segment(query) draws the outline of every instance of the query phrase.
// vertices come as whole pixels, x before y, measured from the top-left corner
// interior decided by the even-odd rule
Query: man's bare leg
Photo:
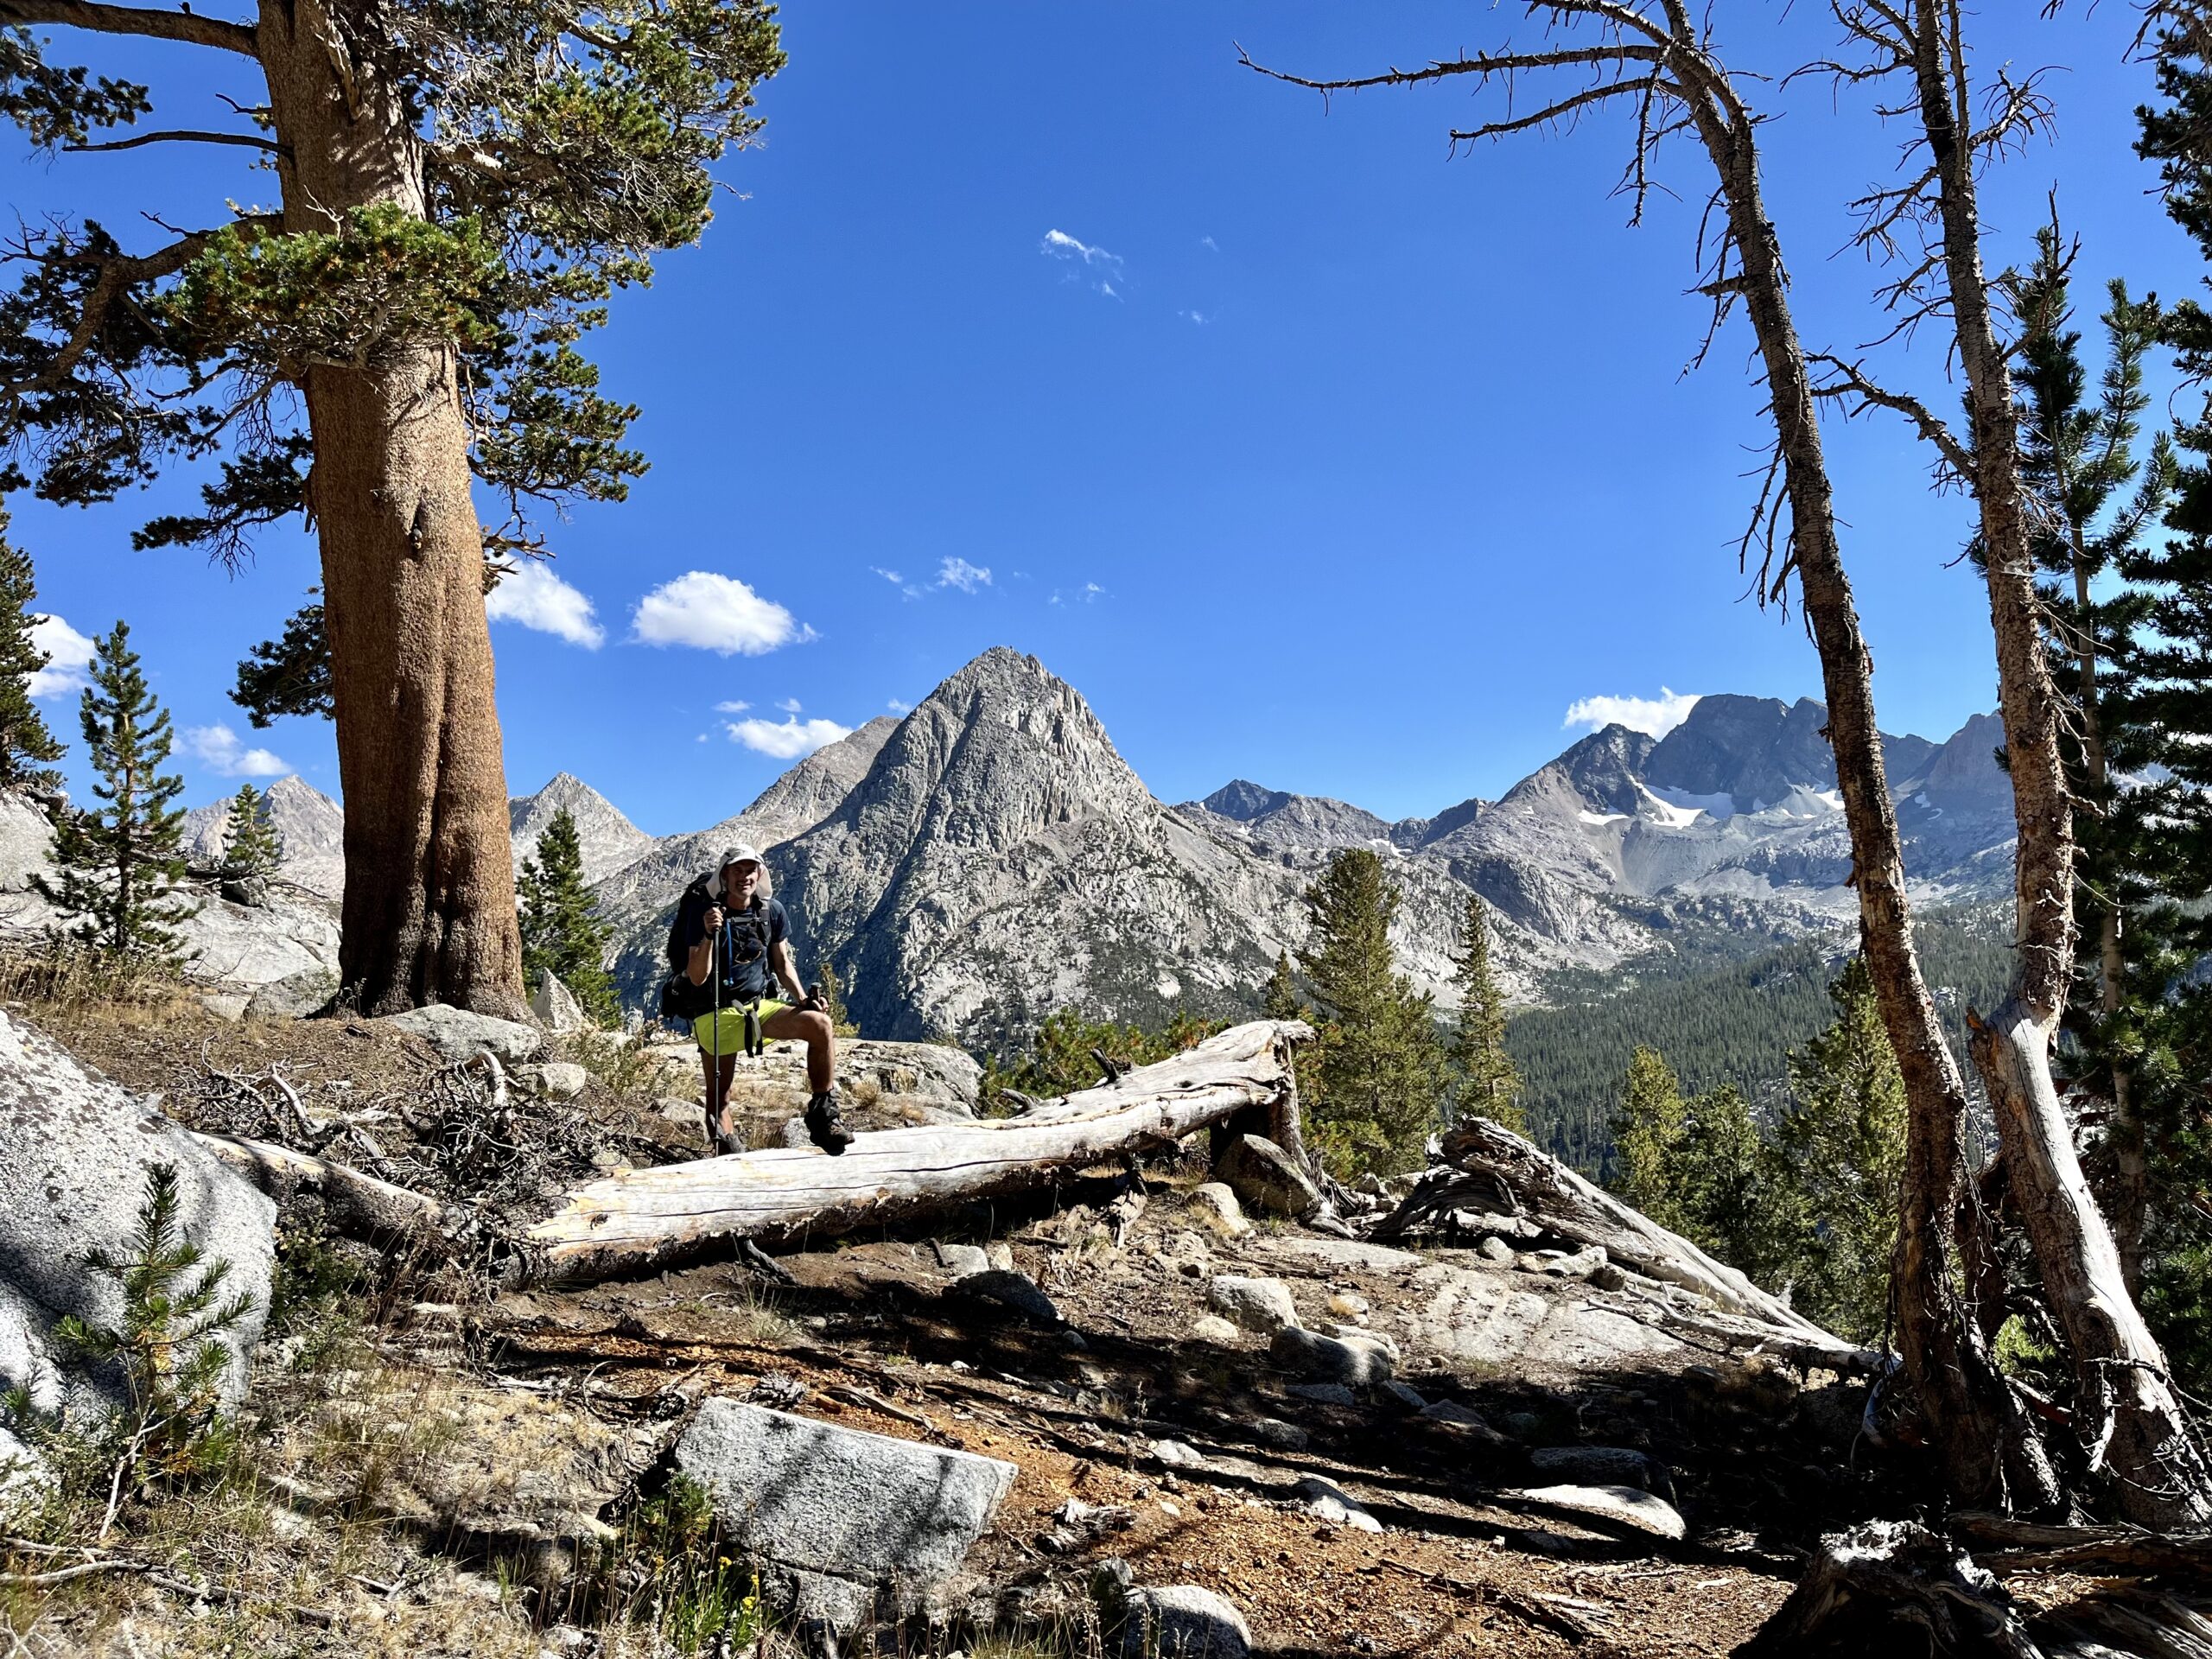
[[[763,1035],[771,1039],[803,1041],[807,1046],[809,1087],[813,1095],[831,1093],[835,1086],[835,1032],[828,1015],[818,1012],[786,1007],[779,1010],[761,1025]]]
[[[836,1099],[835,1031],[828,1015],[816,1010],[784,1008],[762,1023],[762,1033],[766,1038],[802,1040],[807,1046],[809,1084],[811,1093],[804,1119],[810,1140],[831,1156],[841,1155],[854,1138],[845,1127]]]
[[[705,1114],[710,1153],[733,1150],[738,1139],[729,1115],[728,1095],[734,1074],[736,1055],[712,1056],[702,1048],[700,1052],[705,1084]]]

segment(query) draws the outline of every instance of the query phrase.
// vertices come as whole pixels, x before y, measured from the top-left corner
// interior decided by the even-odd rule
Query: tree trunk
[[[2055,685],[2050,676],[2018,467],[2015,399],[2005,351],[1996,336],[1981,261],[1967,80],[1955,0],[1916,0],[1912,22],[1918,107],[1937,181],[1943,271],[1968,398],[1974,474],[2016,824],[2016,959],[2011,995],[1976,1031],[1973,1050],[1997,1123],[2005,1167],[2052,1311],[2069,1340],[2094,1473],[2109,1467],[2113,1499],[2126,1517],[2152,1527],[2202,1526],[2212,1516],[2212,1475],[2172,1389],[2164,1360],[2128,1292],[2111,1232],[2089,1193],[2050,1072],[2050,1048],[2069,995],[2076,932],[2073,911],[2075,843]]]
[[[1061,1173],[1179,1139],[1256,1106],[1295,1122],[1297,1096],[1291,1049],[1313,1035],[1302,1022],[1263,1020],[1235,1027],[1167,1060],[1131,1071],[1116,1082],[1043,1103],[1020,1117],[861,1134],[843,1155],[832,1159],[812,1149],[776,1148],[616,1173],[575,1191],[558,1211],[526,1231],[511,1274],[518,1282],[582,1282],[655,1271],[738,1240],[826,1236],[1051,1184]]]
[[[2147,1205],[2148,1173],[2144,1128],[2128,1066],[2116,1058],[2110,1061],[2112,1116],[2108,1130],[2113,1160],[2107,1205],[2125,1286],[2131,1297],[2139,1298],[2142,1290],[2143,1235]],[[2096,635],[2088,620],[2092,607],[2091,579],[2082,527],[2076,524],[2071,532],[2077,624],[2076,660],[2086,778],[2094,799],[2110,809],[2110,772],[2103,740]],[[2125,971],[2124,917],[2114,894],[2104,894],[2098,902],[2099,1010],[2108,1018],[2120,1008]]]
[[[524,1011],[501,742],[483,596],[481,531],[470,494],[469,436],[453,351],[430,342],[398,344],[360,366],[309,365],[300,372],[315,450],[307,498],[320,537],[345,821],[346,870],[340,968],[342,999],[374,1015],[437,1001],[514,1018]],[[320,0],[264,0],[257,32],[279,142],[286,231],[331,231],[348,210],[384,202],[425,213],[420,144],[403,93],[378,58],[376,29],[348,27]]]
[[[281,1203],[303,1192],[320,1195],[328,1217],[342,1236],[383,1246],[406,1238],[435,1238],[445,1231],[445,1217],[436,1200],[343,1166],[288,1147],[241,1137],[189,1131],[194,1140]]]
[[[1821,665],[1831,743],[1853,850],[1864,952],[1910,1104],[1892,1298],[1899,1351],[1951,1494],[1961,1503],[2046,1508],[2058,1495],[2050,1465],[1992,1358],[1963,1290],[1969,1280],[1959,1246],[1961,1231],[1981,1224],[1966,1173],[1967,1093],[1916,960],[1895,809],[1888,789],[1872,690],[1872,669],[1836,537],[1832,490],[1803,350],[1795,329],[1777,235],[1764,206],[1751,118],[1718,76],[1702,77],[1692,109],[1719,174],[1740,270],[1734,279],[1758,335],[1791,519],[1789,551]]]

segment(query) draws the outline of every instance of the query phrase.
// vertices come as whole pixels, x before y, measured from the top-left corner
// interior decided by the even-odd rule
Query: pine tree
[[[1680,1231],[1686,1220],[1678,1185],[1679,1156],[1688,1128],[1688,1115],[1675,1074],[1658,1051],[1640,1045],[1633,1052],[1626,1072],[1621,1106],[1613,1119],[1613,1192],[1658,1224]]]
[[[1456,1081],[1455,1101],[1459,1115],[1482,1116],[1516,1134],[1526,1134],[1526,1118],[1517,1099],[1522,1080],[1505,1044],[1506,1020],[1503,1000],[1491,972],[1485,906],[1478,895],[1470,893],[1466,901],[1461,953],[1453,957],[1461,1004],[1447,1058]]]
[[[1306,1019],[1311,1012],[1300,1000],[1287,950],[1281,950],[1279,954],[1269,979],[1263,989],[1262,1006],[1265,1017],[1278,1020]]]
[[[223,876],[233,880],[264,878],[275,873],[283,858],[283,837],[274,823],[270,796],[247,783],[232,800],[225,828],[221,862]]]
[[[1831,1026],[1789,1058],[1791,1103],[1777,1127],[1770,1184],[1778,1229],[1787,1235],[1777,1274],[1792,1282],[1796,1306],[1822,1325],[1854,1340],[1871,1343],[1880,1336],[1885,1319],[1909,1111],[1904,1081],[1877,1005],[1872,976],[1863,959],[1854,956],[1828,988],[1836,1017]]]
[[[1321,1017],[1313,1117],[1316,1144],[1333,1167],[1345,1174],[1365,1167],[1389,1173],[1418,1162],[1426,1136],[1438,1122],[1444,1089],[1444,1060],[1430,998],[1395,971],[1388,934],[1402,898],[1373,851],[1351,849],[1337,855],[1305,896],[1312,932],[1298,960],[1316,995]]]
[[[2115,566],[2141,573],[2151,555],[2142,543],[2171,501],[2177,468],[2168,435],[2159,431],[2139,458],[2140,419],[2150,404],[2142,368],[2162,327],[2156,301],[2134,302],[2119,280],[2107,284],[2105,364],[2093,399],[2070,305],[2069,273],[2073,257],[2055,220],[2038,230],[2037,257],[2027,272],[2004,278],[2021,326],[2018,414],[2021,478],[2037,509],[2031,542],[2037,563],[2052,579],[2039,582],[2052,681],[2070,703],[2063,747],[2069,792],[2087,809],[2076,815],[2075,906],[2088,971],[2076,975],[2063,1023],[2070,1040],[2056,1058],[2064,1087],[2108,1104],[2108,1127],[2098,1184],[2131,1291],[2139,1291],[2147,1189],[2145,1135],[2128,1034],[2139,1022],[2128,960],[2135,913],[2155,900],[2153,874],[2146,868],[2144,804],[2128,801],[2114,766],[2161,738],[2134,729],[2143,624],[2158,602],[2139,582],[2097,594]]]
[[[585,886],[580,836],[571,811],[564,808],[555,814],[539,837],[533,857],[524,859],[518,887],[524,969],[526,980],[534,985],[547,972],[563,980],[587,1016],[600,1024],[613,1024],[619,1017],[619,1007],[603,961],[611,936]]]
[[[841,983],[833,965],[824,961],[820,969],[818,982],[823,1004],[823,1011],[830,1020],[836,1034],[842,1037],[857,1037],[859,1029],[850,1020],[842,1000]]]
[[[81,696],[80,721],[92,765],[99,777],[92,791],[100,805],[64,817],[57,829],[53,855],[60,880],[34,875],[34,885],[45,898],[79,919],[72,936],[109,951],[175,962],[180,941],[174,929],[197,908],[174,895],[187,870],[181,847],[183,813],[172,805],[183,788],[181,778],[159,771],[170,757],[173,741],[170,717],[147,688],[137,656],[129,647],[127,625],[118,620],[112,633],[97,641],[90,685]]]
[[[28,608],[36,594],[30,558],[7,540],[8,514],[0,505],[0,790],[51,791],[60,788],[60,775],[47,764],[61,757],[63,747],[53,737],[30,695],[29,681],[51,658],[31,638],[32,614]]]
[[[1686,1103],[1683,1133],[1668,1171],[1681,1219],[1677,1230],[1694,1243],[1760,1282],[1770,1281],[1777,1253],[1773,1196],[1769,1190],[1770,1157],[1745,1097],[1732,1085],[1725,1084]]]

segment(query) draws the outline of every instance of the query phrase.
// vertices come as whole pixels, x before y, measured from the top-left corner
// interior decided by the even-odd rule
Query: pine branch
[[[196,15],[187,10],[169,11],[94,3],[90,0],[0,0],[0,26],[49,23],[111,34],[132,35],[205,46],[259,59],[257,32],[251,27]]]

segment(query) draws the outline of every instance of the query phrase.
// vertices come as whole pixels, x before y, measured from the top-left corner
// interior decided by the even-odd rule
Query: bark
[[[438,1001],[512,1018],[523,1017],[524,998],[492,654],[482,594],[482,537],[470,494],[469,438],[454,352],[439,342],[399,343],[353,366],[315,363],[300,372],[316,455],[307,496],[319,534],[346,826],[340,997],[371,1015]],[[353,29],[320,0],[263,0],[257,35],[278,141],[286,231],[328,230],[346,211],[383,202],[424,213],[421,145],[404,96],[368,26]]]
[[[1753,119],[1715,69],[1701,58],[1677,67],[1693,85],[1692,114],[1717,170],[1739,268],[1733,280],[1758,336],[1790,517],[1789,554],[1821,662],[1831,744],[1852,844],[1864,952],[1910,1103],[1893,1291],[1897,1346],[1950,1492],[1961,1503],[2045,1507],[2056,1498],[2056,1478],[1988,1351],[1961,1287],[1968,1281],[1958,1243],[1961,1230],[1980,1225],[1966,1173],[1967,1092],[1916,960],[1896,812],[1886,780],[1872,694],[1872,665],[1837,541],[1832,489],[1804,353],[1795,327],[1777,235],[1764,202]]]
[[[2163,1356],[2129,1294],[2113,1236],[2088,1191],[2052,1077],[2050,1052],[2069,995],[2076,932],[2073,910],[2075,842],[2056,693],[2050,671],[2018,456],[2016,402],[2005,350],[1997,336],[1981,261],[1967,87],[1955,0],[1915,0],[1912,35],[1918,109],[1936,178],[1943,272],[1972,421],[1972,454],[2016,823],[2016,959],[2010,995],[1975,1033],[1973,1054],[1992,1106],[2012,1189],[2054,1314],[2066,1336],[2088,1423],[2092,1473],[2110,1468],[2113,1499],[2126,1518],[2154,1527],[2202,1525],[2212,1518],[2212,1475],[2173,1389]]]
[[[1049,1186],[1062,1172],[1177,1141],[1257,1105],[1295,1122],[1297,1094],[1290,1050],[1313,1034],[1301,1022],[1262,1020],[1236,1027],[1170,1059],[1130,1071],[1116,1082],[1043,1103],[1017,1118],[861,1134],[844,1154],[833,1159],[810,1148],[766,1150],[613,1174],[575,1191],[560,1210],[526,1231],[508,1270],[513,1281],[574,1283],[652,1272],[743,1239],[773,1241],[836,1235],[1007,1193]]]
[[[2109,1129],[2113,1159],[2107,1205],[2125,1286],[2131,1297],[2139,1297],[2142,1290],[2143,1235],[2147,1205],[2148,1172],[2144,1127],[2128,1067],[2116,1058],[2110,1064],[2112,1116]],[[2088,621],[2092,606],[2091,577],[2082,529],[2077,524],[2071,531],[2077,625],[2076,663],[2086,779],[2094,801],[2108,804],[2111,798],[2109,765],[2104,746],[2095,634]],[[2099,1007],[2108,1019],[2120,1008],[2125,968],[2123,914],[2113,894],[2102,896],[2098,907]]]
[[[1442,1141],[1446,1166],[1430,1171],[1401,1205],[1373,1230],[1373,1237],[1391,1239],[1448,1223],[1455,1210],[1503,1216],[1576,1243],[1600,1245],[1610,1260],[1648,1278],[1683,1287],[1707,1298],[1723,1312],[1771,1328],[1834,1359],[1854,1356],[1858,1351],[1681,1236],[1658,1224],[1521,1137],[1485,1119],[1469,1119],[1451,1130]]]
[[[434,1236],[444,1230],[443,1214],[435,1200],[338,1164],[280,1146],[245,1138],[191,1131],[192,1138],[280,1203],[304,1192],[321,1196],[327,1216],[345,1236],[381,1244],[404,1238]]]

